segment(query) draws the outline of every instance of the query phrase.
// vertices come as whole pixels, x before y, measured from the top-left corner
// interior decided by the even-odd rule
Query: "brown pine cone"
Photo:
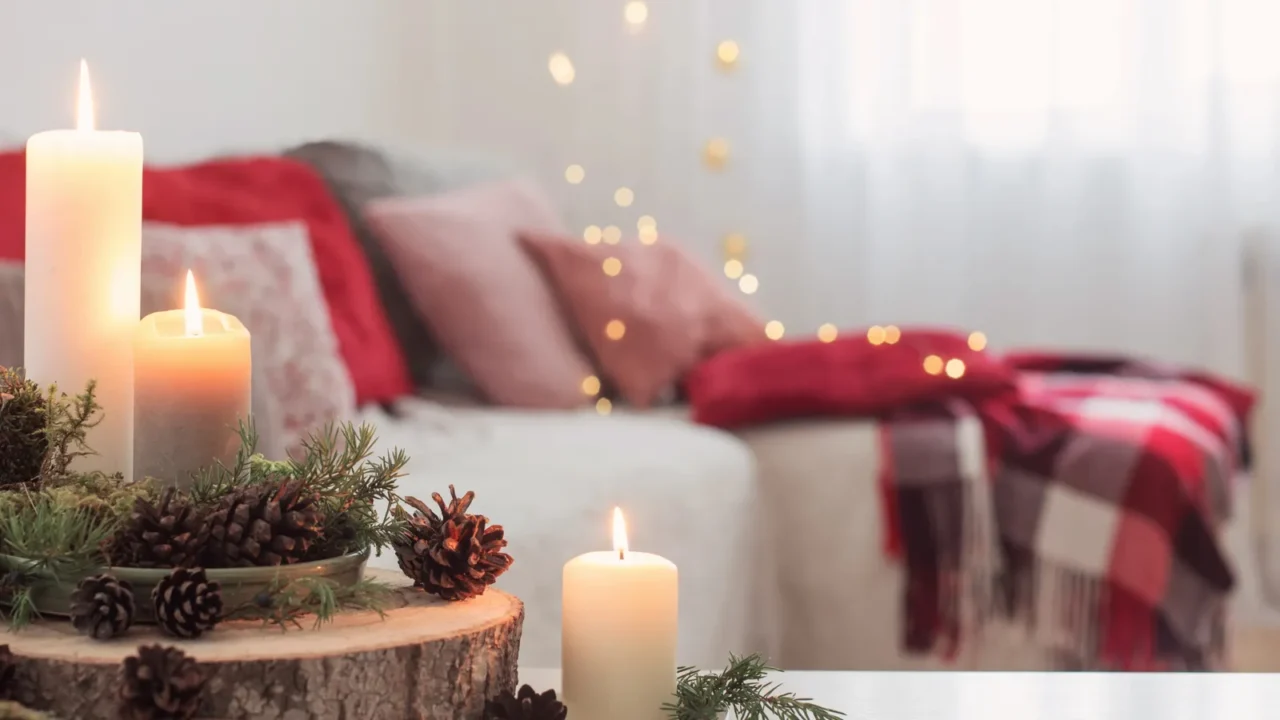
[[[159,582],[151,594],[158,624],[168,634],[183,638],[195,638],[214,628],[220,620],[223,606],[219,583],[208,580],[202,568],[178,568]]]
[[[95,639],[107,639],[124,633],[132,625],[135,609],[135,600],[131,584],[117,579],[109,574],[102,574],[86,578],[80,582],[72,597],[71,617],[74,627],[82,633],[86,633]]]
[[[319,495],[305,490],[301,484],[291,481],[276,484],[256,485],[236,490],[226,497],[208,519],[209,540],[204,559],[206,567],[270,566],[295,563],[304,559],[309,548],[320,537],[322,518]]]
[[[401,570],[419,587],[448,601],[464,600],[479,595],[512,565],[512,556],[500,551],[507,545],[501,524],[489,526],[486,516],[465,514],[475,495],[470,491],[460,499],[451,485],[451,502],[446,504],[438,493],[432,495],[441,511],[440,517],[421,500],[411,497],[404,501],[418,512],[409,518],[405,535],[394,545]]]
[[[17,661],[7,644],[0,645],[0,700],[8,700],[14,698],[14,679],[16,672]]]
[[[557,698],[556,692],[552,689],[540,694],[528,685],[520,687],[518,693],[514,695],[508,691],[503,691],[497,698],[486,701],[484,720],[565,720],[568,710]]]
[[[207,529],[199,511],[184,494],[171,487],[166,489],[158,500],[138,498],[126,526],[115,537],[110,552],[113,562],[131,567],[162,568],[191,566],[198,563],[200,554],[208,539]]]
[[[195,717],[200,705],[207,675],[195,661],[177,648],[157,645],[139,646],[137,655],[126,658],[121,666],[120,715],[121,720],[186,720]]]

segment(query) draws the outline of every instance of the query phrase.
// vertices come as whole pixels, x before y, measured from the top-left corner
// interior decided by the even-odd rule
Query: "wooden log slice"
[[[517,598],[494,589],[470,601],[448,603],[406,586],[407,580],[397,573],[369,569],[366,574],[400,588],[384,619],[374,612],[344,613],[316,630],[304,619],[304,629],[283,630],[257,623],[225,623],[200,639],[183,641],[161,635],[154,626],[135,626],[123,637],[101,642],[77,634],[68,621],[40,621],[16,633],[6,631],[1,639],[17,657],[16,700],[68,720],[116,719],[121,662],[142,644],[174,645],[201,663],[210,676],[198,718],[284,720],[481,720],[485,700],[515,687],[524,606]]]

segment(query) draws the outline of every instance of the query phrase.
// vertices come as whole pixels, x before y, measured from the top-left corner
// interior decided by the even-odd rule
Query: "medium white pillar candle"
[[[614,552],[591,552],[570,560],[563,568],[562,643],[563,695],[571,718],[578,720],[667,720],[661,705],[672,701],[676,685],[676,662],[678,602],[678,573],[676,565],[657,555],[629,551],[622,511],[614,509]]]
[[[188,271],[185,309],[151,313],[137,325],[135,352],[136,423],[137,441],[134,461],[138,479],[152,477],[187,489],[195,472],[217,461],[231,466],[240,447],[238,425],[249,418],[251,403],[251,336],[242,323],[232,315],[200,307],[193,276]]]
[[[140,313],[141,216],[143,143],[138,133],[95,131],[87,67],[82,60],[77,129],[42,132],[28,139],[26,155],[26,196],[24,362],[27,377],[42,384],[55,383],[68,394],[80,393],[89,379],[97,382],[97,398],[103,409],[100,423],[88,431],[87,443],[96,454],[76,459],[75,468],[133,475],[133,336]]]

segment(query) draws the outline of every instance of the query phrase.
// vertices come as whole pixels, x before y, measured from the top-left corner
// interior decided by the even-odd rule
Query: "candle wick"
[[[618,552],[618,556],[620,560],[624,560],[625,558],[625,550],[619,547]]]

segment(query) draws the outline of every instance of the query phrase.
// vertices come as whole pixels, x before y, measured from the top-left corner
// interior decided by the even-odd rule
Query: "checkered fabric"
[[[904,642],[907,649],[954,656],[962,643],[996,612],[1024,621],[1059,668],[1120,670],[1209,669],[1219,666],[1223,648],[1225,599],[1233,584],[1232,570],[1219,539],[1219,530],[1231,512],[1231,481],[1246,459],[1244,425],[1248,407],[1205,378],[1136,363],[1073,364],[1063,358],[1052,373],[1023,372],[1017,393],[971,406],[959,403],[915,408],[895,414],[881,423],[885,462],[882,478],[890,552],[900,556],[906,568]]]

